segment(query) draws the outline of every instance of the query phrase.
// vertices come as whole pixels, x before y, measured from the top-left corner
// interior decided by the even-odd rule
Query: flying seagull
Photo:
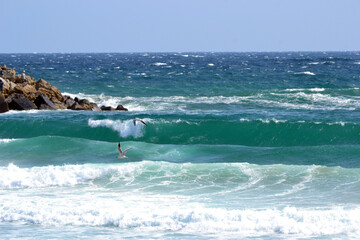
[[[118,146],[119,154],[117,158],[127,158],[125,155],[127,151],[131,149],[132,148],[129,148],[123,151],[121,149],[120,143],[119,141]]]
[[[136,118],[134,120],[133,118],[133,123],[135,127],[136,125],[136,121],[138,121],[145,125],[146,127],[147,125],[142,119]]]

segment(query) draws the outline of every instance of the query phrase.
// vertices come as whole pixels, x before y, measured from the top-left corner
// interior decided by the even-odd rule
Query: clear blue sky
[[[30,0],[0,0],[1,9],[0,14],[1,31],[0,36],[0,53],[65,52],[174,52],[209,51],[219,52],[228,51],[242,52],[249,51],[360,51],[360,0],[180,0]]]

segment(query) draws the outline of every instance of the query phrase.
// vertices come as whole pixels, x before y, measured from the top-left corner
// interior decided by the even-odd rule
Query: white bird
[[[146,127],[147,125],[142,119],[136,118],[134,120],[133,118],[133,123],[135,127],[136,125],[136,121],[138,121],[145,125]]]
[[[117,158],[127,158],[125,155],[127,151],[131,149],[132,148],[129,148],[123,151],[121,149],[120,143],[119,141],[118,146],[119,154]]]

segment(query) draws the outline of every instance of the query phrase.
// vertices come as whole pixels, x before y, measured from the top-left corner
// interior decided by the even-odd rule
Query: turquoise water
[[[21,239],[66,239],[70,238],[101,239],[227,239],[252,238],[270,239],[287,238],[346,239],[356,238],[360,233],[360,92],[360,52],[321,52],[315,53],[147,53],[125,54],[0,54],[0,64],[5,64],[19,72],[25,69],[30,76],[47,80],[65,94],[89,99],[100,105],[125,105],[129,112],[49,111],[12,111],[0,115],[0,238]],[[125,159],[118,159],[117,144],[119,140],[124,148],[132,147]],[[131,123],[135,117],[144,119],[148,126]]]

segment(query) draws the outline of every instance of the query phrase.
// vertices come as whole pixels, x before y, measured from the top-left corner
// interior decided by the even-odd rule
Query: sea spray
[[[89,119],[88,122],[89,126],[94,128],[99,127],[105,127],[110,128],[115,131],[119,133],[120,136],[125,138],[131,136],[135,137],[136,138],[142,137],[143,135],[144,128],[142,124],[133,125],[133,120],[125,120],[127,121],[105,119],[106,120],[95,120]]]

